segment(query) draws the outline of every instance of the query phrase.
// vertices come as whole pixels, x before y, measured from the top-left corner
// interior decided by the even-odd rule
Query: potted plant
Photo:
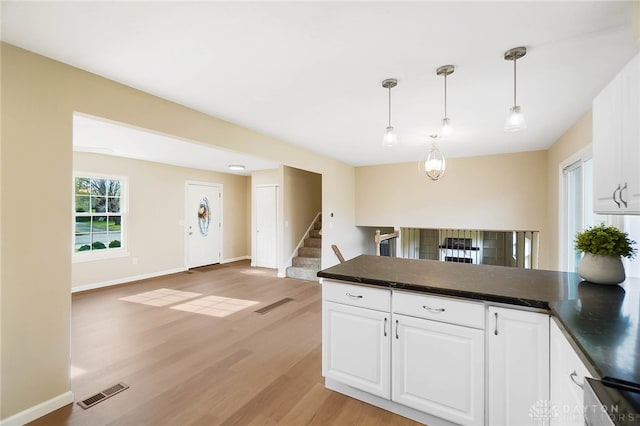
[[[601,224],[586,229],[576,235],[575,244],[576,249],[584,253],[578,268],[578,274],[585,280],[593,283],[604,284],[618,284],[625,280],[625,273],[621,258],[622,256],[632,259],[638,251],[634,246],[636,242],[628,238],[628,234],[613,226]]]

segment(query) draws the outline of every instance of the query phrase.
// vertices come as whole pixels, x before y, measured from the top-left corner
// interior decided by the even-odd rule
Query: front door
[[[187,254],[187,268],[192,268],[221,262],[221,236],[222,224],[221,209],[222,193],[220,185],[188,183],[187,188],[187,204],[186,208]]]

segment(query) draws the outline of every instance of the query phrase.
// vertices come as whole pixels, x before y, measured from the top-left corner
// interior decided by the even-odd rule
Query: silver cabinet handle
[[[385,316],[384,321],[384,335],[386,338],[387,334],[387,319]]]
[[[399,339],[398,330],[399,325],[399,321],[397,319],[396,322],[396,328],[395,335],[396,339]]]
[[[627,208],[627,201],[623,199],[622,195],[622,191],[626,190],[627,188],[627,182],[625,182],[623,187],[620,189],[619,194],[619,198],[621,203],[623,203],[625,208]]]
[[[575,370],[569,375],[573,383],[582,389],[583,388],[583,384],[581,384],[576,381],[576,377],[578,376],[576,371]]]
[[[620,209],[620,203],[616,198],[616,194],[621,188],[619,184],[618,187],[614,190],[613,195],[613,200]]]
[[[498,314],[499,313],[495,312],[495,325],[494,334],[497,335],[498,335]]]
[[[361,295],[354,295],[348,292],[347,291],[346,295],[351,298],[356,299],[361,299],[364,297]]]
[[[428,310],[429,312],[436,313],[440,313],[445,312],[445,308],[432,308],[426,305],[423,305],[422,308]]]

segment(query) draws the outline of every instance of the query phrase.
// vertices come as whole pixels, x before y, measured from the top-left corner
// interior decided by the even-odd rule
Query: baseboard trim
[[[70,390],[62,394],[41,403],[22,411],[7,418],[0,420],[0,426],[20,426],[33,421],[41,417],[66,405],[73,403],[74,399],[74,395]]]
[[[158,277],[160,276],[183,272],[187,269],[183,268],[175,268],[169,270],[161,271],[135,276],[127,277],[95,283],[83,285],[72,287],[71,291],[73,293],[90,290],[122,284],[145,279]]]
[[[221,261],[221,264],[224,264],[238,261],[245,260],[251,260],[251,256],[247,255],[244,256],[236,257],[235,258],[225,259]]]

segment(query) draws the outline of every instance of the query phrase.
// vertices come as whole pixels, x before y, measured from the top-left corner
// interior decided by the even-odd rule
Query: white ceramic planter
[[[625,280],[625,270],[620,256],[604,255],[596,255],[589,253],[585,253],[579,264],[578,271],[579,276],[586,281],[599,284],[619,284]]]

